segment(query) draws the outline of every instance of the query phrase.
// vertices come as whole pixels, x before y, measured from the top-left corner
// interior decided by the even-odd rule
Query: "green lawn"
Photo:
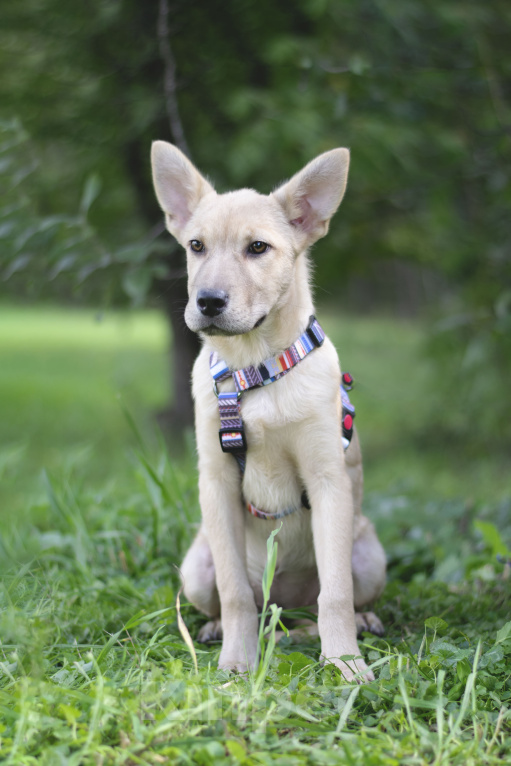
[[[164,318],[156,312],[100,314],[90,311],[6,307],[0,310],[0,404],[1,422],[0,469],[3,473],[0,508],[25,513],[27,498],[35,497],[42,486],[40,475],[43,468],[62,470],[78,465],[90,481],[119,477],[120,483],[129,473],[126,449],[130,438],[129,428],[120,403],[121,398],[143,427],[150,419],[150,412],[165,404],[169,395],[167,362],[165,351],[168,340]]]
[[[176,569],[199,515],[192,439],[171,458],[152,426],[152,413],[166,403],[169,394],[166,325],[157,312],[105,314],[100,322],[93,311],[4,306],[0,308],[0,566],[3,573],[0,601],[0,758],[14,764],[240,764],[427,764],[500,764],[511,759],[511,639],[509,570],[496,556],[509,556],[511,495],[504,457],[488,454],[469,459],[466,452],[425,438],[432,372],[422,352],[424,327],[388,319],[346,319],[327,310],[317,312],[358,384],[353,394],[366,461],[366,508],[376,524],[389,558],[389,584],[377,610],[388,628],[385,640],[366,636],[361,645],[367,661],[375,663],[376,682],[363,687],[346,686],[335,669],[318,666],[318,642],[294,645],[287,639],[267,655],[267,668],[249,678],[231,678],[215,669],[219,648],[195,645],[195,661],[176,623]],[[203,619],[184,603],[181,612],[193,637]],[[129,410],[140,433],[135,435],[122,408]]]

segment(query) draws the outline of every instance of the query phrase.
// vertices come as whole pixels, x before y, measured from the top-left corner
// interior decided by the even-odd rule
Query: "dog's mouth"
[[[256,322],[251,329],[243,330],[233,330],[228,328],[224,328],[212,322],[208,325],[206,327],[200,328],[200,332],[208,336],[227,336],[227,337],[246,334],[260,327],[268,315],[264,313]]]
[[[263,323],[267,316],[267,314],[264,314],[255,324],[253,328],[254,329],[255,329],[261,326],[262,322]]]
[[[201,329],[200,328],[200,332],[208,336],[232,336],[239,335],[240,333],[219,327],[213,323]]]

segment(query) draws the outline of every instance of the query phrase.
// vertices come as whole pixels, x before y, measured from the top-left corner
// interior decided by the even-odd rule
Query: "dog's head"
[[[341,201],[346,185],[350,152],[346,149],[334,149],[319,156],[269,196],[262,195],[248,188],[219,195],[179,149],[166,142],[156,140],[152,147],[153,180],[158,200],[165,214],[167,228],[187,251],[189,301],[185,313],[186,324],[194,331],[210,335],[238,335],[247,333],[259,326],[272,311],[278,310],[292,282],[296,258],[318,239],[327,233],[330,220]]]

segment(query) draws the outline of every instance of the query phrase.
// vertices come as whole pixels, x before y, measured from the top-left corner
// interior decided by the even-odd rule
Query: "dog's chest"
[[[271,384],[243,393],[241,399],[241,416],[244,424],[247,442],[246,467],[243,479],[243,493],[246,500],[262,510],[272,513],[277,513],[301,506],[301,498],[305,488],[300,472],[300,456],[307,455],[311,428],[320,429],[323,410],[322,398],[317,392],[325,389],[319,363],[324,356],[323,349],[319,349],[313,366],[308,358],[282,378]],[[335,398],[335,393],[329,393],[328,388],[324,399]],[[333,384],[328,380],[326,386],[335,388],[335,378]]]
[[[242,416],[245,428],[248,447],[245,473],[243,485],[247,500],[256,503],[265,503],[270,506],[264,510],[282,510],[282,503],[288,503],[301,494],[296,457],[296,444],[299,437],[301,415],[290,405],[284,381],[279,381],[267,390],[261,389],[247,394],[242,405]]]

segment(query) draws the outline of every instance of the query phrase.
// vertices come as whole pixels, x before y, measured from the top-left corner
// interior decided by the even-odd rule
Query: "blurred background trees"
[[[430,352],[438,365],[432,389],[430,433],[466,440],[477,420],[478,442],[511,442],[511,402],[507,384],[511,370],[511,222],[510,218],[511,94],[511,7],[504,0],[423,2],[411,0],[301,0],[287,4],[250,0],[172,1],[168,7],[168,36],[161,23],[162,3],[138,3],[133,0],[92,0],[86,4],[63,4],[54,0],[3,0],[0,16],[1,199],[0,218],[2,294],[18,298],[44,298],[108,305],[159,303],[173,326],[174,388],[181,405],[170,421],[180,426],[190,420],[190,410],[182,406],[188,387],[188,370],[197,345],[182,323],[186,287],[181,253],[164,229],[150,182],[149,149],[153,138],[180,141],[169,121],[169,98],[177,108],[192,160],[223,190],[246,184],[266,193],[318,153],[341,144],[352,148],[352,164],[348,194],[327,238],[314,249],[319,298],[355,312],[396,312],[405,317],[427,312],[431,318]],[[167,45],[175,64],[175,93],[169,86],[169,61],[161,45]]]

